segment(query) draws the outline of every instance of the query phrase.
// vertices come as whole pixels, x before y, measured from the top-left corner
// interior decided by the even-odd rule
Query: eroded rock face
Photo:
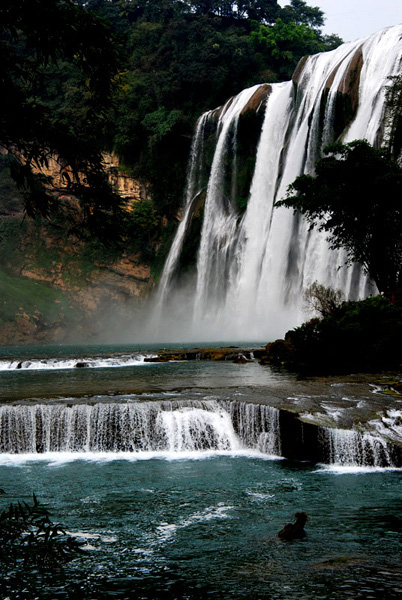
[[[359,89],[361,72],[363,65],[363,54],[360,46],[354,54],[350,62],[349,68],[341,80],[336,91],[334,129],[334,137],[333,141],[340,139],[356,116],[359,102]],[[335,78],[339,68],[339,64],[328,76],[323,88],[321,103],[321,128],[323,128],[323,124],[326,105],[330,91],[334,83]],[[292,79],[294,86],[296,103],[298,87],[301,83],[304,68],[309,57],[305,56],[300,61],[294,72]]]
[[[261,112],[263,115],[264,113],[268,98],[272,91],[272,86],[268,84],[263,84],[258,88],[252,96],[247,104],[245,105],[240,114],[243,115],[249,111],[253,111],[257,113]]]
[[[149,197],[149,185],[145,182],[134,178],[127,174],[121,167],[118,157],[113,153],[105,153],[103,155],[103,165],[108,177],[110,183],[115,191],[130,204],[145,199]],[[71,168],[65,161],[58,156],[54,155],[49,157],[46,166],[37,167],[36,170],[51,178],[53,188],[67,194],[72,183],[75,177]],[[78,176],[82,179],[82,175]]]
[[[360,47],[356,52],[351,61],[349,69],[346,74],[342,79],[338,88],[335,109],[335,124],[334,122],[335,137],[341,136],[356,116],[359,102],[359,89],[361,72],[363,64],[363,55]]]

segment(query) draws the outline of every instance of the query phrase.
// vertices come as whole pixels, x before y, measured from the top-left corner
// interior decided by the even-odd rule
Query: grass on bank
[[[59,290],[56,290],[45,284],[40,282],[36,282],[26,278],[13,276],[8,273],[3,269],[0,269],[0,323],[3,324],[15,321],[16,317],[25,313],[28,315],[33,315],[46,321],[54,322],[63,319],[72,319],[74,315],[74,308],[71,303],[71,299],[65,294]]]

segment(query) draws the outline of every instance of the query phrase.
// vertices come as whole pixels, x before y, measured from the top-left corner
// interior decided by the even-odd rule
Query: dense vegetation
[[[302,55],[331,48],[341,42],[336,36],[326,37],[319,32],[325,18],[319,9],[310,7],[302,0],[292,0],[291,5],[281,9],[276,0],[260,0],[243,2],[174,0],[3,0],[0,9],[0,78],[7,93],[1,100],[0,142],[5,150],[12,176],[23,193],[24,210],[29,216],[40,215],[76,235],[96,235],[105,243],[138,237],[153,242],[161,233],[160,218],[173,218],[181,202],[188,154],[195,121],[204,110],[216,106],[245,87],[258,82],[288,78]],[[110,189],[101,166],[101,151],[115,149],[128,171],[150,183],[153,206],[142,206],[140,218],[131,219],[122,209],[122,202]],[[79,201],[79,208],[49,191],[49,183],[31,170],[34,165],[46,163],[51,155],[57,155],[62,163],[71,167],[71,192]]]
[[[268,360],[273,363],[284,364],[289,368],[303,374],[330,374],[360,372],[377,372],[383,370],[398,369],[402,362],[402,346],[400,342],[402,335],[402,304],[393,304],[384,296],[375,296],[359,302],[343,302],[323,318],[315,318],[288,332],[284,340],[280,340],[268,345]]]
[[[346,248],[350,262],[354,261],[360,263],[382,293],[402,292],[402,170],[397,161],[392,159],[388,148],[378,149],[374,148],[364,140],[357,140],[349,144],[338,143],[326,148],[326,156],[316,164],[315,175],[300,175],[290,187],[288,197],[277,204],[290,207],[302,213],[310,222],[329,234],[329,239],[333,248]]]

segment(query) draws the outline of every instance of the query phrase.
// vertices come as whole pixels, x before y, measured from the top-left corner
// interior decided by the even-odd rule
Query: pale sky
[[[309,6],[319,7],[324,12],[326,19],[325,25],[322,29],[323,33],[327,34],[336,33],[345,41],[351,41],[361,37],[365,37],[377,31],[386,27],[402,23],[402,0],[306,0]],[[279,4],[283,6],[290,2],[287,0],[279,0]]]

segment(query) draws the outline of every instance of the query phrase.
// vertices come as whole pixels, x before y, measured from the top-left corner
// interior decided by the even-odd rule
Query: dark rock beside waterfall
[[[265,351],[260,358],[260,364],[264,365],[269,364],[275,365],[279,366],[285,364],[290,358],[292,354],[293,350],[292,344],[288,342],[283,339],[278,339],[273,342],[267,344]]]
[[[154,363],[173,361],[193,361],[197,360],[216,361],[232,361],[241,363],[253,360],[257,354],[263,352],[263,349],[240,349],[236,352],[233,351],[234,347],[228,347],[224,348],[197,348],[189,350],[162,350],[158,352],[157,356],[144,358],[144,362],[156,362]]]

